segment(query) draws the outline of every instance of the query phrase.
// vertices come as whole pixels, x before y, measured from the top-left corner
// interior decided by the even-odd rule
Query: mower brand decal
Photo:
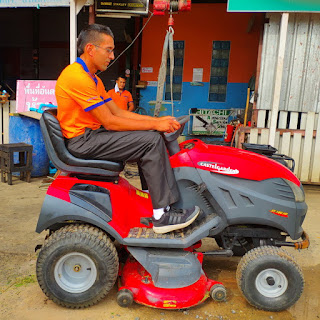
[[[281,216],[287,218],[288,218],[288,213],[286,212],[284,212],[272,209],[273,210],[268,211],[279,216]]]
[[[211,171],[217,172],[218,173],[222,173],[226,174],[235,175],[239,173],[239,170],[237,169],[232,169],[231,167],[227,167],[221,166],[219,164],[211,162],[205,162],[201,161],[203,162],[198,162],[198,165],[202,167],[205,167],[211,169]]]
[[[136,190],[136,194],[141,197],[148,199],[149,197],[148,193],[143,192],[139,190]]]
[[[177,301],[173,300],[164,300],[163,303],[163,307],[168,308],[172,307],[172,308],[177,306]]]

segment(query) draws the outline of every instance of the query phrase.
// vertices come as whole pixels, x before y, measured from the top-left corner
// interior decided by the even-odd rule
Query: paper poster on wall
[[[142,67],[141,69],[141,73],[153,73],[153,67]]]
[[[193,75],[192,82],[202,82],[203,80],[203,68],[193,68]]]
[[[147,81],[148,88],[149,87],[157,87],[158,83],[157,81]]]
[[[40,104],[50,104],[57,105],[55,94],[55,89],[56,81],[50,80],[17,80],[17,89],[16,108],[17,112],[21,112],[28,111],[32,108],[38,109]]]

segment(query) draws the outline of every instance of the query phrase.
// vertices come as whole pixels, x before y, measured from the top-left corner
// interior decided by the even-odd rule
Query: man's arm
[[[106,103],[106,104],[113,115],[123,118],[129,119],[144,120],[148,120],[152,119],[156,121],[163,120],[166,118],[173,118],[171,117],[163,117],[157,118],[145,115],[136,114],[136,113],[121,109],[113,102],[115,101],[110,101]]]
[[[112,100],[100,106],[95,108],[88,112],[95,118],[108,130],[119,131],[149,130],[156,130],[162,132],[172,132],[180,128],[180,124],[172,117],[155,118],[134,113],[118,108],[116,104]]]
[[[128,111],[130,112],[134,111],[135,107],[134,109],[134,104],[132,101],[128,103],[129,106]]]

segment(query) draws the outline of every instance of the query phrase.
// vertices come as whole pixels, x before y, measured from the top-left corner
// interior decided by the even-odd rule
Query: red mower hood
[[[300,182],[292,172],[283,165],[262,155],[248,151],[230,147],[211,145],[206,144],[200,140],[195,139],[191,140],[188,140],[180,144],[181,151],[170,158],[171,164],[173,168],[182,167],[192,167],[220,174],[227,175],[244,179],[259,181],[274,178],[283,178],[291,181],[300,187]]]

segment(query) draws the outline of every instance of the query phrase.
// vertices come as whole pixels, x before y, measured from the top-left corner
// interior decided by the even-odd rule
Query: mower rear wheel
[[[284,250],[280,248],[271,246],[263,246],[250,250],[241,260],[237,269],[237,279],[238,285],[243,294],[250,304],[260,309],[268,311],[281,311],[286,309],[293,305],[301,296],[304,286],[304,281],[302,271],[295,261],[293,257]]]
[[[47,239],[38,256],[36,270],[38,282],[41,288],[48,298],[60,305],[70,308],[84,308],[93,305],[97,303],[106,296],[113,286],[117,278],[119,266],[118,256],[114,245],[104,232],[97,228],[87,225],[68,225],[56,231]]]

